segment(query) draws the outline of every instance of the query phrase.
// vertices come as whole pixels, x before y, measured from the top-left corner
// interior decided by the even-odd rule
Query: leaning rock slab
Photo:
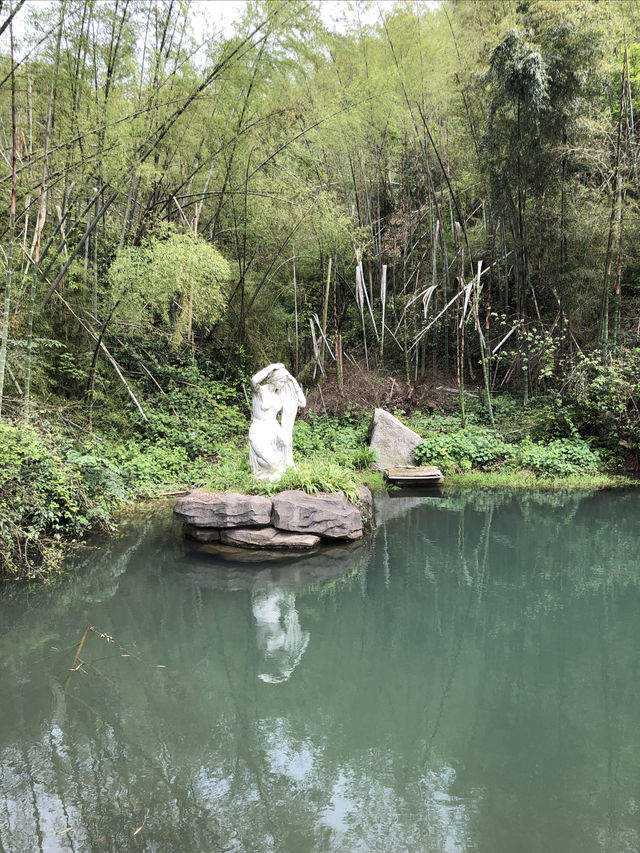
[[[238,493],[211,493],[198,489],[179,499],[174,508],[174,515],[183,522],[200,527],[221,528],[256,526],[264,526],[270,523],[272,500],[261,496],[249,496]]]
[[[308,550],[317,547],[321,539],[317,535],[286,532],[270,527],[260,528],[238,528],[221,531],[221,539],[223,543],[237,547],[277,549]]]
[[[271,520],[273,526],[282,530],[315,534],[333,539],[357,539],[363,536],[363,525],[360,511],[341,494],[309,495],[299,490],[288,490],[274,496]]]
[[[379,470],[383,470],[393,467],[414,465],[413,452],[416,445],[421,439],[420,435],[407,427],[391,414],[377,407],[374,411],[370,447],[377,452],[378,458],[374,467]]]

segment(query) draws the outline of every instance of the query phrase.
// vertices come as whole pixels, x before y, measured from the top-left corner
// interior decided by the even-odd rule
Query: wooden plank
[[[399,484],[404,483],[416,485],[421,484],[429,485],[440,484],[444,482],[444,478],[441,471],[436,466],[407,466],[405,467],[395,467],[387,469],[385,473],[388,480]]]

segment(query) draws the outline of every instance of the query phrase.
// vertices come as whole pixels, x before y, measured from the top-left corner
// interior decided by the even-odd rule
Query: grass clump
[[[447,488],[478,489],[492,489],[518,491],[532,490],[553,492],[564,491],[591,490],[637,486],[638,482],[624,476],[603,473],[552,477],[542,477],[529,470],[513,470],[492,472],[474,471],[463,473],[452,473],[447,476]]]
[[[332,455],[315,455],[304,458],[299,453],[295,455],[296,468],[286,470],[280,479],[273,482],[255,478],[250,471],[247,449],[231,443],[222,448],[215,464],[208,468],[198,485],[212,491],[233,491],[248,494],[272,495],[284,490],[298,489],[310,494],[341,492],[349,500],[356,503],[359,498],[359,486],[363,484],[375,489],[383,487],[383,480],[379,473],[366,470],[359,470],[355,467],[342,464]]]

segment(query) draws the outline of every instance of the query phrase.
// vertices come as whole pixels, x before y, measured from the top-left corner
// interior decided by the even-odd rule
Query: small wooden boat
[[[412,466],[405,466],[403,467],[394,467],[386,469],[385,473],[388,481],[396,485],[427,486],[434,486],[443,484],[444,480],[442,472],[436,466],[424,466],[420,467]]]

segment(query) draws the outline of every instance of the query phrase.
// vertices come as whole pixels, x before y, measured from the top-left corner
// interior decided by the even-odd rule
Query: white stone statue
[[[306,399],[297,381],[281,363],[274,363],[267,366],[253,376],[251,382],[253,397],[252,403],[253,417],[249,432],[250,467],[253,474],[259,478],[273,480],[278,479],[287,467],[294,467],[292,448],[293,427],[298,408],[306,406]]]

